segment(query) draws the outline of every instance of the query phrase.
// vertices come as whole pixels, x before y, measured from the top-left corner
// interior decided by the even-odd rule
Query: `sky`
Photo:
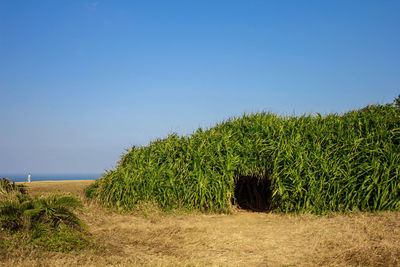
[[[270,111],[283,115],[300,115],[306,113],[341,113],[370,104],[391,102],[400,92],[400,1],[277,1],[234,0],[162,1],[63,1],[0,0],[0,173],[100,173],[114,167],[121,154],[132,145],[146,145],[152,140],[166,137],[169,133],[190,134],[199,127],[207,128],[221,121],[250,112]]]

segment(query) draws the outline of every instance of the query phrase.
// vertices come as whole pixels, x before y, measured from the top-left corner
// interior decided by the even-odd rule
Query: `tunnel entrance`
[[[270,209],[271,189],[271,184],[269,180],[265,177],[261,178],[250,176],[240,176],[235,185],[235,195],[236,203],[240,208],[255,211],[266,211]]]

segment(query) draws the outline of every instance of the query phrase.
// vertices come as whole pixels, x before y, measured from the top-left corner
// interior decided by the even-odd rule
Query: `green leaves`
[[[61,224],[77,230],[83,230],[84,226],[72,209],[81,208],[82,204],[74,197],[61,195],[52,195],[47,197],[38,197],[32,198],[28,196],[22,197],[9,197],[8,200],[0,202],[0,224],[1,228],[16,231],[23,229],[39,233],[44,224],[51,229],[57,229]]]
[[[307,115],[296,117],[282,117],[269,113],[249,114],[223,122],[210,129],[200,129],[189,136],[180,137],[174,134],[164,139],[158,139],[144,147],[135,147],[122,156],[118,166],[114,170],[107,172],[99,183],[89,190],[107,206],[114,206],[121,210],[129,210],[139,203],[148,201],[158,203],[164,210],[180,207],[205,211],[229,211],[234,195],[234,184],[240,176],[266,177],[270,178],[272,194],[271,206],[280,211],[324,213],[331,211],[366,210],[397,210],[400,206],[400,109],[395,105],[373,105],[341,115],[333,114],[323,116],[319,114],[315,116]]]

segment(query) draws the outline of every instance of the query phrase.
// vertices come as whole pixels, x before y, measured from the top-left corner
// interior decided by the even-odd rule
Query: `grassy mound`
[[[380,105],[373,105],[341,115],[314,116],[284,117],[268,113],[251,114],[229,120],[207,130],[198,129],[193,135],[180,137],[174,134],[164,139],[157,140],[144,147],[134,147],[124,154],[115,169],[107,172],[102,179],[87,189],[87,195],[97,197],[104,205],[128,211],[141,202],[155,202],[165,209],[184,208],[205,211],[228,212],[233,203],[258,209],[288,212],[310,212],[319,214],[333,211],[364,210],[362,211],[400,210],[400,109],[398,97],[394,104]]]

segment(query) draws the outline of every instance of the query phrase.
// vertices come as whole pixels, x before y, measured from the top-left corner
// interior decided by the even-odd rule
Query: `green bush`
[[[76,215],[71,209],[80,207],[81,203],[76,198],[71,196],[56,195],[52,195],[47,197],[38,197],[32,198],[28,197],[24,198],[18,197],[0,202],[0,226],[4,229],[13,230],[17,230],[24,228],[34,229],[39,224],[44,223],[49,224],[53,229],[58,227],[60,223],[77,229],[82,228],[82,223]]]
[[[269,113],[247,114],[240,118],[233,118],[207,130],[199,129],[191,135],[180,137],[173,134],[164,139],[158,139],[143,147],[134,147],[121,157],[116,168],[106,173],[99,183],[98,189],[93,186],[88,190],[95,193],[104,205],[122,210],[130,210],[140,202],[155,202],[164,209],[171,209],[180,207],[205,211],[217,211],[228,212],[231,208],[232,203],[237,203],[235,196],[235,184],[241,177],[245,176],[269,180],[271,195],[268,205],[269,209],[286,212],[309,212],[318,214],[335,211],[363,210],[361,211],[400,210],[400,111],[397,99],[394,104],[368,106],[362,109],[348,112],[344,114],[290,116],[284,117]]]
[[[58,251],[69,251],[73,249],[80,249],[88,244],[88,234],[85,230],[86,226],[82,223],[73,210],[81,207],[82,205],[75,197],[63,195],[52,195],[45,197],[35,197],[33,198],[28,195],[23,195],[19,194],[13,195],[7,194],[3,196],[7,199],[0,202],[0,214],[1,242],[0,246],[6,248],[9,244],[14,243],[16,239],[20,240],[19,245],[29,245],[40,246],[46,249]],[[19,235],[19,239],[14,237]]]

